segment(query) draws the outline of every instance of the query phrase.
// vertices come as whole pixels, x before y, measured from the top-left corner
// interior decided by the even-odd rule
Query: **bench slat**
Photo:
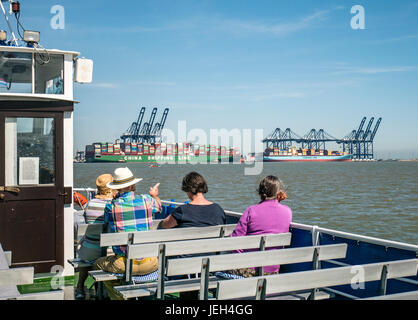
[[[406,292],[402,293],[385,295],[381,296],[369,297],[370,298],[358,299],[361,300],[418,300],[418,291],[413,291],[411,292]]]
[[[411,259],[409,260],[393,261],[389,262],[369,264],[357,266],[352,266],[300,272],[260,277],[247,278],[230,281],[218,281],[218,296],[217,298],[221,300],[255,296],[257,282],[259,278],[266,278],[266,294],[270,294],[303,290],[325,287],[330,287],[339,285],[350,284],[358,269],[357,268],[364,270],[364,282],[381,280],[383,266],[387,265],[388,268],[387,279],[417,275],[418,259]]]
[[[263,251],[228,254],[210,256],[210,272],[242,268],[257,267],[273,265],[288,264],[312,261],[314,251],[316,247],[302,247],[300,248],[284,249]],[[193,258],[173,259],[168,260],[167,267],[167,276],[180,275],[190,273],[196,273],[200,272],[201,265],[203,257],[191,257]],[[347,246],[347,244],[334,244],[336,245],[317,246],[320,248],[318,260],[323,260],[345,258]]]
[[[165,254],[167,256],[172,256],[184,254],[205,253],[215,252],[220,250],[225,251],[229,251],[241,249],[248,249],[259,248],[260,244],[260,239],[264,236],[266,240],[266,246],[268,247],[285,246],[290,245],[291,237],[291,233],[284,233],[282,234],[259,235],[240,237],[216,238],[210,239],[179,241],[166,243]],[[157,256],[158,254],[159,243],[152,243],[150,244],[140,244],[128,246],[128,259],[134,259],[151,256]]]
[[[122,298],[127,299],[138,297],[143,297],[150,296],[154,295],[157,289],[157,283],[147,283],[149,284],[132,285],[118,286],[114,287],[115,290]],[[172,293],[190,291],[199,290],[200,286],[200,279],[185,279],[183,280],[172,280],[165,283],[165,293]],[[213,276],[209,278],[209,288],[212,289],[216,288],[217,284],[217,278]]]
[[[100,270],[94,270],[88,272],[94,279],[95,281],[99,282],[113,280],[117,280],[122,278],[123,277],[119,277],[107,272]]]
[[[56,300],[64,300],[64,291],[60,290],[56,291],[44,292],[37,293],[23,294],[18,295],[20,296],[5,298],[7,300],[49,300],[47,301]]]
[[[32,267],[24,267],[20,268],[16,268],[10,269],[0,270],[0,286],[10,286],[19,285],[32,284],[33,282],[34,272],[34,268]]]
[[[86,235],[87,231],[90,235],[99,235],[103,233],[106,233],[105,229],[108,225],[104,223],[93,223],[91,224],[78,224],[77,227],[77,237],[80,238]],[[152,225],[151,230],[157,230],[158,224],[163,220],[153,220],[153,224]]]
[[[203,238],[208,238],[219,237],[221,228],[223,227],[225,231],[225,236],[229,235],[234,230],[236,225],[222,225],[199,228],[199,227],[182,228],[141,231],[133,232],[133,243],[146,243],[170,241],[181,240],[187,240]],[[127,245],[128,243],[129,232],[123,232],[119,233],[111,233],[101,234],[100,241],[100,247],[108,246]]]
[[[188,240],[206,238],[210,238],[219,237],[221,228],[225,229],[225,236],[229,235],[234,230],[236,225],[235,224],[231,225],[223,225],[203,227],[176,228],[172,229],[162,229],[151,232],[144,233],[139,232],[134,234],[134,243],[140,243],[163,242],[167,241]]]

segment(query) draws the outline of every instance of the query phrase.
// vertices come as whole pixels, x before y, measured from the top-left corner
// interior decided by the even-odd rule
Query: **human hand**
[[[157,183],[157,184],[150,188],[149,191],[150,196],[155,197],[153,198],[158,197],[159,192],[158,187],[160,184],[161,183]]]

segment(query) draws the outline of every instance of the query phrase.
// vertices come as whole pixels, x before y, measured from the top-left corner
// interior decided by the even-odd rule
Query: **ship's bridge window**
[[[55,55],[44,53],[38,53],[34,55],[35,61],[35,93],[43,94],[64,94],[64,59],[63,55]]]
[[[11,93],[32,93],[32,53],[12,52],[0,51],[0,93],[8,92]]]
[[[55,94],[64,94],[64,55],[60,54],[51,54],[46,51],[40,51],[35,53],[4,51],[0,51],[0,93]]]

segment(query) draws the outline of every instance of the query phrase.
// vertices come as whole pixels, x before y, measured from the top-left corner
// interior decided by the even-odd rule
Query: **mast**
[[[8,24],[9,29],[13,38],[13,40],[16,46],[18,46],[18,43],[12,27],[9,20],[8,16],[2,2],[4,1],[0,0],[0,6],[2,10],[4,16],[7,24]],[[9,0],[11,7],[12,2]]]

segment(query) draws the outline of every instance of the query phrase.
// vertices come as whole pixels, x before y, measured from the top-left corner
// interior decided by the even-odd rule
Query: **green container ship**
[[[231,162],[240,159],[240,152],[235,148],[228,148],[223,146],[205,145],[200,145],[188,143],[178,143],[174,144],[158,143],[153,144],[141,143],[119,143],[117,140],[117,143],[96,143],[86,146],[85,158],[87,162],[137,162],[163,164],[166,163],[206,163]]]

